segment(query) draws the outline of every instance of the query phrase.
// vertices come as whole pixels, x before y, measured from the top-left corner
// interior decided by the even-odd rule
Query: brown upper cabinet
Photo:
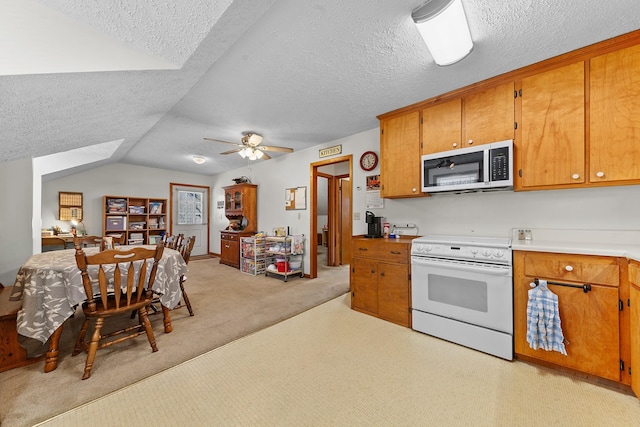
[[[630,180],[638,181],[640,177],[640,45],[638,45],[595,57],[590,60],[590,134],[589,157],[590,162],[589,177],[591,183],[623,183]]]
[[[423,140],[422,149],[422,154],[429,154],[456,149],[462,146],[462,99],[458,98],[429,107],[422,110],[422,136]]]
[[[380,125],[381,139],[380,147],[381,159],[381,196],[386,198],[423,196],[420,181],[421,177],[420,166],[420,114],[417,110],[408,113],[392,117],[381,121]]]
[[[514,174],[514,190],[534,190],[636,184],[640,183],[640,100],[640,29],[633,32],[494,77],[379,116],[381,128],[381,167],[382,197],[414,197],[420,195],[421,158],[416,152],[423,155],[514,138],[515,167]]]
[[[422,110],[422,154],[434,153],[510,139],[514,139],[514,82],[509,82],[468,95],[463,98],[458,98],[428,107]]]
[[[523,188],[585,183],[585,134],[584,130],[585,82],[584,62],[581,61],[524,78],[521,82],[517,104],[521,111],[519,120],[518,155],[517,178],[521,178],[519,187]]]
[[[499,141],[514,139],[514,83],[511,81],[469,94],[463,98],[463,146],[479,145]]]

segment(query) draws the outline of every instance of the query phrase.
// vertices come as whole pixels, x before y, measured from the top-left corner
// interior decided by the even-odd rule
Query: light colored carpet
[[[276,426],[396,425],[404,426],[640,426],[640,403],[635,397],[585,382],[570,376],[520,362],[510,362],[441,340],[350,310],[349,295],[345,294],[288,320],[236,341],[41,424],[45,426],[84,426],[90,418],[92,426],[138,425],[249,426],[263,425]]]
[[[220,265],[217,258],[190,261],[186,287],[196,315],[190,318],[185,308],[172,312],[173,333],[163,334],[162,315],[151,316],[159,352],[152,353],[145,336],[116,345],[98,351],[90,380],[81,381],[86,355],[71,356],[73,343],[83,319],[83,314],[66,322],[61,339],[58,369],[50,373],[43,374],[44,362],[0,373],[0,423],[2,427],[29,426],[124,387],[237,339],[284,320],[345,293],[349,288],[348,266],[320,269],[319,278],[311,280],[291,276],[286,283],[278,277],[251,276],[231,267]]]

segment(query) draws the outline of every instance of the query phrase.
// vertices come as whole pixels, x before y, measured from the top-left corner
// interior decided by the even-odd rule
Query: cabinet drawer
[[[221,233],[221,238],[222,240],[237,241],[239,240],[238,235],[239,234],[231,233],[223,233],[225,232]]]
[[[352,247],[352,253],[354,257],[362,257],[379,259],[394,263],[400,263],[404,264],[409,263],[410,243],[402,242],[397,242],[379,239],[354,239]]]
[[[550,279],[580,282],[615,286],[619,286],[619,269],[617,258],[582,255],[574,255],[550,253],[526,253],[524,259],[524,271],[526,276]]]

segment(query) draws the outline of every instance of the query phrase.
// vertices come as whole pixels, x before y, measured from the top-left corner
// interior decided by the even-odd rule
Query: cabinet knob
[[[572,179],[576,180],[580,178],[580,175],[576,173],[577,174],[573,174],[572,177]]]
[[[417,189],[414,187],[413,189],[412,187],[412,192],[415,193],[416,193]]]
[[[604,175],[604,172],[600,171],[596,173],[596,176],[600,178],[604,177],[605,173]]]
[[[567,265],[565,268],[565,270],[569,272],[573,271],[573,267],[571,265]]]
[[[469,139],[468,142],[469,145],[472,145],[473,144],[473,140],[471,139]]]
[[[458,144],[455,142],[452,144],[452,147],[455,147],[453,148],[457,147]]]

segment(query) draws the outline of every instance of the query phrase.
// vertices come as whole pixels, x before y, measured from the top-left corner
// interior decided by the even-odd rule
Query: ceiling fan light
[[[461,0],[430,0],[412,12],[412,17],[417,27],[436,63],[441,66],[452,65],[465,57],[473,50],[473,43],[468,24]]]
[[[194,155],[192,158],[193,162],[200,165],[201,164],[205,163],[206,159],[206,158],[202,156]]]
[[[248,155],[248,149],[245,148],[241,150],[237,153],[243,158],[246,158]]]
[[[263,137],[261,135],[257,134],[248,134],[248,141],[249,145],[254,146],[255,146],[259,145],[262,141]]]
[[[263,154],[262,150],[255,150],[255,155],[257,159],[261,159],[263,157],[264,153]]]

